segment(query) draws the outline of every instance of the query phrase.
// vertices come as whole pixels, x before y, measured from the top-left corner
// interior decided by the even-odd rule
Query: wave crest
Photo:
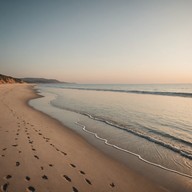
[[[171,92],[155,91],[150,91],[134,90],[128,90],[112,89],[103,89],[91,88],[87,88],[71,87],[61,87],[64,89],[74,89],[79,90],[96,91],[113,92],[127,93],[140,94],[144,94],[157,95],[168,96],[172,96],[183,97],[192,98],[192,93],[186,92]]]

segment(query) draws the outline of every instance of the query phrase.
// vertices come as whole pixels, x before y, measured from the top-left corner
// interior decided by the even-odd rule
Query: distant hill
[[[67,82],[62,82],[55,79],[51,79],[39,78],[15,78],[13,77],[0,74],[0,84],[4,84],[9,83],[9,84],[14,83],[35,83],[33,84],[38,83],[54,83],[52,84],[57,83],[69,83]]]
[[[68,83],[66,82],[62,82],[55,79],[51,79],[39,78],[21,78],[24,82],[29,83]]]
[[[5,84],[10,83],[8,84],[17,83],[24,83],[21,79],[12,77],[10,76],[8,76],[0,74],[0,84]]]

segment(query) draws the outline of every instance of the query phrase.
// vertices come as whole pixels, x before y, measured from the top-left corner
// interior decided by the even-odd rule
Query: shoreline
[[[82,127],[82,130],[88,133],[93,135],[98,139],[102,141],[107,145],[116,149],[123,152],[127,153],[136,157],[140,160],[143,161],[143,162],[158,168],[166,171],[171,172],[176,174],[187,178],[192,179],[192,176],[175,170],[174,169],[170,169],[159,164],[154,163],[149,161],[145,159],[141,156],[138,154],[127,150],[123,148],[119,147],[116,145],[109,143],[108,140],[98,136],[97,133],[90,131],[86,129],[86,125],[85,127],[84,125],[79,123],[80,122],[74,122],[81,127]]]
[[[14,85],[6,85],[0,86],[1,96],[0,111],[2,115],[0,119],[1,124],[0,129],[1,134],[0,142],[2,147],[0,159],[1,170],[0,177],[1,188],[5,189],[6,186],[10,191],[19,190],[23,191],[32,187],[38,191],[61,191],[65,190],[74,191],[118,191],[122,192],[128,189],[131,191],[165,191],[147,179],[130,169],[126,166],[105,155],[91,145],[75,132],[65,127],[58,121],[28,106],[28,100],[41,97],[36,94],[31,85]],[[30,180],[26,180],[29,176]]]
[[[138,174],[144,177],[162,187],[170,191],[174,191],[191,192],[192,188],[192,180],[190,176],[181,173],[168,168],[162,166],[158,164],[151,163],[141,157],[137,154],[118,149],[111,144],[106,144],[106,140],[95,135],[96,133],[86,127],[87,132],[83,127],[85,125],[81,126],[77,124],[77,120],[83,119],[83,116],[87,118],[88,115],[85,115],[66,110],[62,108],[54,107],[50,103],[54,98],[54,94],[48,94],[43,92],[39,92],[41,98],[37,100],[31,100],[30,104],[38,110],[57,120],[62,123],[65,127],[67,127],[72,130],[79,135],[94,147],[103,152],[104,154],[121,163]],[[94,122],[90,124],[94,127]]]

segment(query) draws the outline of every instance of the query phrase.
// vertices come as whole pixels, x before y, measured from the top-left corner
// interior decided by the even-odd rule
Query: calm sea
[[[138,156],[141,160],[154,165],[192,178],[192,84],[164,85],[97,85],[63,84],[39,84],[36,88],[40,94],[45,97],[30,101],[31,105],[39,110],[44,112],[58,119],[70,128],[78,132],[83,130],[91,135],[94,135],[97,139],[102,140],[108,145],[113,146],[116,150],[120,150]]]

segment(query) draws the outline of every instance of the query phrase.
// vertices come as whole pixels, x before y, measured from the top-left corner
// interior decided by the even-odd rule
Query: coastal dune
[[[7,84],[0,86],[0,171],[0,181],[1,191],[28,191],[30,192],[37,191],[64,192],[62,191],[87,192],[106,192],[110,191],[127,192],[155,192],[160,192],[165,190],[138,174],[129,169],[124,165],[110,158],[99,151],[89,144],[82,138],[71,130],[65,127],[55,120],[40,112],[39,112],[28,106],[28,100],[38,97],[32,89],[32,85],[22,84]]]

